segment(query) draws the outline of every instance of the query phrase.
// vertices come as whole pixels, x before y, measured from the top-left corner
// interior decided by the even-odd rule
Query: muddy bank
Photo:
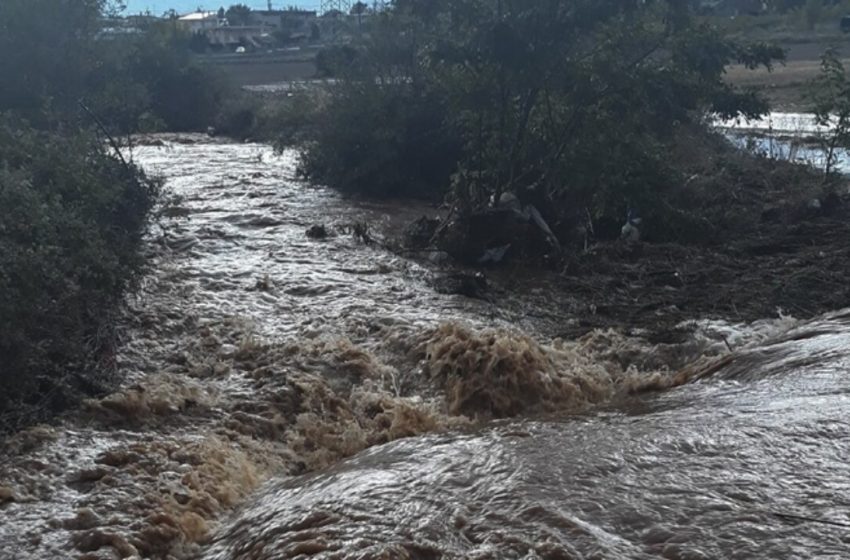
[[[582,336],[591,330],[610,328],[642,334],[652,341],[683,341],[689,336],[689,322],[695,318],[711,318],[742,322],[786,315],[807,319],[850,304],[850,288],[845,280],[850,276],[850,249],[846,242],[850,235],[848,216],[811,218],[796,224],[767,227],[758,235],[746,236],[720,246],[704,247],[681,244],[629,244],[621,242],[599,243],[587,252],[573,257],[560,273],[544,270],[530,271],[525,267],[485,271],[488,283],[487,297],[509,301],[513,298],[538,299],[540,320],[549,323],[550,334],[567,338]]]
[[[742,322],[778,316],[812,317],[850,305],[850,289],[845,280],[850,272],[850,249],[845,242],[850,234],[850,198],[846,178],[825,179],[816,169],[739,151],[721,138],[698,136],[685,139],[670,156],[683,164],[682,183],[657,205],[663,207],[653,216],[650,208],[640,226],[642,242],[586,238],[584,245],[561,238],[565,249],[556,255],[539,234],[524,237],[512,245],[506,235],[507,227],[495,227],[471,236],[472,255],[486,255],[489,247],[508,248],[503,265],[462,268],[445,273],[450,290],[510,307],[521,301],[536,301],[539,324],[546,324],[550,335],[572,338],[603,327],[644,334],[652,341],[673,341],[686,339],[688,322],[699,317]],[[404,250],[403,255],[433,260],[440,238],[421,233],[425,223],[420,220],[400,245],[431,245],[430,251]],[[515,247],[530,243],[548,252],[543,266],[529,266]],[[474,276],[483,273],[486,284]],[[843,154],[839,168],[846,164]]]

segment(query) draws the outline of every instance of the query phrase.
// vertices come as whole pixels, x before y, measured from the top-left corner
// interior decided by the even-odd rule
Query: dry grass
[[[808,109],[806,98],[807,85],[818,75],[820,68],[820,55],[832,44],[825,42],[810,42],[801,44],[784,45],[788,50],[788,59],[785,64],[776,66],[771,72],[765,69],[750,70],[742,65],[732,65],[727,68],[726,75],[727,82],[740,87],[760,89],[765,93],[775,110],[802,112]],[[850,63],[850,58],[843,58],[842,62],[847,68]],[[843,54],[848,54],[848,48],[844,47]]]

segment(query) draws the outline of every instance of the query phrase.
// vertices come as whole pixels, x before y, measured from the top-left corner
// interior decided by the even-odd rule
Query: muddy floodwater
[[[837,312],[805,322],[784,316],[748,325],[696,318],[689,342],[651,345],[637,332],[594,331],[577,340],[560,340],[572,304],[550,290],[558,275],[536,277],[478,299],[436,291],[447,273],[428,261],[387,249],[387,240],[430,208],[350,201],[296,179],[296,153],[275,154],[269,147],[187,136],[160,140],[134,149],[134,160],[164,179],[171,199],[149,235],[150,270],[128,309],[118,361],[124,380],[114,393],[85,403],[50,426],[35,426],[5,439],[0,457],[0,558],[33,560],[53,558],[284,559],[842,559],[850,557],[850,312]],[[321,223],[329,235],[317,240],[304,232]]]

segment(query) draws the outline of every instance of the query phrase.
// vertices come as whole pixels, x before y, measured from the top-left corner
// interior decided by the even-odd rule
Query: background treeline
[[[115,36],[104,29],[103,16],[109,6],[102,0],[3,0],[0,4],[0,190],[0,428],[8,427],[25,413],[46,412],[73,398],[78,390],[96,391],[108,367],[114,341],[113,318],[123,295],[141,272],[140,244],[159,186],[118,153],[106,139],[142,130],[190,130],[208,126],[216,118],[226,89],[203,69],[193,65],[179,44],[187,38],[165,25],[142,34]]]
[[[714,27],[699,19],[693,6],[674,0],[608,0],[395,0],[390,9],[373,17],[361,41],[322,54],[322,70],[336,77],[318,103],[306,132],[303,172],[310,178],[352,193],[386,196],[447,197],[462,216],[497,204],[503,193],[512,193],[524,204],[533,203],[563,241],[585,223],[623,222],[628,208],[638,208],[659,237],[681,235],[689,213],[670,208],[676,189],[686,181],[685,167],[671,155],[686,137],[704,147],[720,145],[699,138],[707,115],[757,115],[768,108],[755,92],[736,90],[722,80],[725,66],[736,61],[755,68],[783,57],[782,50],[763,44],[745,44],[729,40]],[[693,215],[691,230],[704,229],[702,216]]]

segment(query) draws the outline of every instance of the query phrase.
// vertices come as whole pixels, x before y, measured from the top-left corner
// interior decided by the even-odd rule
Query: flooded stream
[[[263,145],[222,143],[199,137],[183,137],[136,148],[133,157],[151,173],[162,175],[174,200],[150,235],[151,269],[138,296],[131,300],[118,364],[126,380],[115,393],[86,403],[51,426],[37,426],[8,438],[0,464],[0,558],[404,559],[847,558],[850,552],[850,442],[848,436],[850,341],[850,315],[841,312],[804,323],[786,317],[745,326],[703,320],[688,343],[653,346],[631,333],[595,331],[578,340],[559,340],[557,332],[569,318],[570,301],[555,301],[547,287],[558,275],[524,282],[518,290],[496,291],[490,301],[437,293],[433,285],[441,270],[386,249],[381,240],[431,208],[358,203],[296,180],[296,153],[277,154]],[[328,226],[328,239],[309,239],[304,232],[316,223]]]

